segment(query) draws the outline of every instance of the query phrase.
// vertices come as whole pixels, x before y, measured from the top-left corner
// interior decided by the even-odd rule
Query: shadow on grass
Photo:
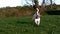
[[[39,27],[33,22],[35,21],[19,21],[18,19],[17,24],[25,24],[32,25],[34,27]]]
[[[0,32],[6,32],[4,30],[0,29]]]
[[[60,15],[60,10],[54,10],[50,11],[46,11],[47,14],[50,15]]]
[[[33,25],[33,21],[21,21],[17,20],[17,24],[27,24],[30,25],[28,24]]]

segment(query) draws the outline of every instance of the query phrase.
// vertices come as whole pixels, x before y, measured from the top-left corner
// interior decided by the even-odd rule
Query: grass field
[[[41,18],[41,22],[39,27],[38,28],[32,20],[32,16],[28,16],[16,17],[12,17],[4,18],[0,18],[0,34],[60,34],[60,15],[42,15]]]

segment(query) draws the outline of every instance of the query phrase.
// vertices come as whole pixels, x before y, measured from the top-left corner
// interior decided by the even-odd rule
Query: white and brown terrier
[[[40,9],[36,8],[36,12],[33,16],[33,19],[38,26],[39,26],[40,22],[40,15],[39,10]]]

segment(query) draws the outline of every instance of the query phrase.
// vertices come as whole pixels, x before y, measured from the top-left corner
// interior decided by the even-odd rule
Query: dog
[[[33,16],[33,19],[37,26],[38,25],[39,27],[40,23],[40,15],[39,10],[40,9],[36,8],[36,12]]]

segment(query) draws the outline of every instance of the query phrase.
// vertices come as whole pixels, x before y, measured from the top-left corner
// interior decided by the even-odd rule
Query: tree
[[[42,3],[41,7],[41,11],[45,11],[45,0],[43,0]]]
[[[40,9],[38,2],[38,0],[28,0],[28,1],[32,1],[32,5],[33,3],[35,7],[35,9],[38,8]],[[26,2],[28,5],[29,3],[26,1]],[[30,3],[30,5],[31,5],[31,4]]]
[[[41,7],[39,7],[38,0],[30,0],[31,1],[33,2],[36,8],[40,8],[38,9],[43,12],[44,10],[45,12],[45,4],[46,6],[45,0],[42,1]],[[52,6],[52,0],[47,0],[49,2],[50,1],[50,6],[52,9],[53,4]],[[28,1],[29,1],[29,0],[28,0]]]
[[[50,0],[51,4],[51,10],[52,8],[52,0]]]
[[[41,12],[45,11],[45,0],[42,1],[42,3],[41,7],[39,7],[38,0],[34,0],[35,5],[38,9],[39,8],[40,13],[43,13]]]
[[[34,0],[35,5],[38,9],[39,7],[38,0]]]

